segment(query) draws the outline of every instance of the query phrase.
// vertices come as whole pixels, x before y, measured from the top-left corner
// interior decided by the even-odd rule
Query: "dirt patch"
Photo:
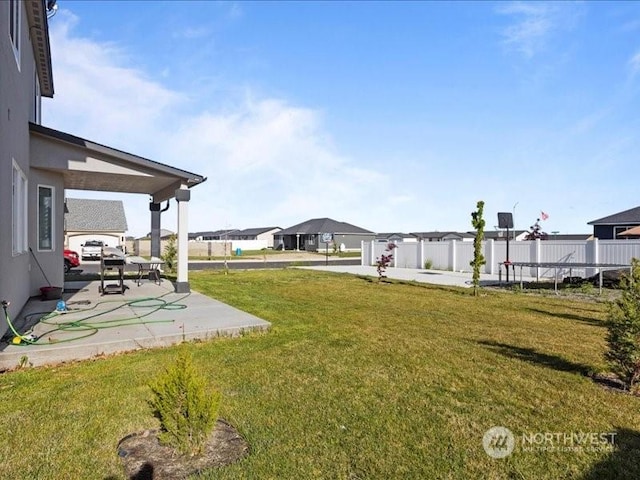
[[[127,477],[132,480],[154,480],[183,479],[193,474],[209,468],[226,466],[237,461],[249,454],[249,447],[247,443],[235,428],[224,420],[219,419],[212,434],[206,444],[204,453],[198,456],[190,457],[181,456],[172,448],[160,444],[157,436],[158,430],[147,430],[143,432],[132,434],[122,439],[118,446],[118,455],[122,459]]]

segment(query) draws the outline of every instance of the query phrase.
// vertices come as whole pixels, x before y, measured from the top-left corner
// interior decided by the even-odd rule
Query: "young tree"
[[[386,277],[386,268],[390,265],[393,258],[393,250],[398,247],[395,243],[389,242],[386,248],[384,253],[377,259],[376,264],[377,268],[377,272],[379,276],[379,281]]]
[[[535,225],[530,226],[530,230],[525,237],[525,240],[534,240],[538,239],[545,240],[548,238],[548,234],[542,230],[539,217],[534,224]]]
[[[176,268],[177,264],[177,258],[176,235],[174,234],[169,237],[169,238],[164,250],[164,255],[163,253],[162,258],[165,262],[167,270],[171,273],[175,273]]]
[[[482,243],[484,239],[484,233],[485,221],[483,218],[484,201],[477,201],[477,210],[471,213],[472,221],[472,225],[476,231],[476,235],[474,239],[474,259],[469,263],[473,268],[473,281],[474,295],[477,296],[480,283],[480,268],[487,263],[482,252]]]
[[[622,281],[622,293],[619,299],[611,303],[609,309],[607,341],[608,349],[605,355],[613,370],[631,391],[637,391],[640,380],[640,260],[635,258],[632,261],[632,271],[630,277],[624,277]]]

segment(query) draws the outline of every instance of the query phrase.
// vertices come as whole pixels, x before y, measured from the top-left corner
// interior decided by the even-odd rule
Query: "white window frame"
[[[12,159],[12,253],[15,256],[25,253],[28,249],[28,181],[26,176],[14,159]]]
[[[8,7],[9,29],[9,36],[13,51],[17,64],[18,70],[20,70],[21,31],[22,9],[22,2],[19,0],[9,0],[7,3]]]
[[[55,187],[50,185],[38,184],[37,189],[37,244],[39,252],[49,252],[55,250]],[[50,220],[48,228],[49,232],[42,232],[41,229],[42,222],[41,221],[41,214],[40,193],[42,189],[46,189],[50,190],[50,200],[51,202],[49,216],[50,214]],[[42,239],[43,241],[42,233],[48,233],[49,239],[49,246],[43,246]]]
[[[628,237],[620,237],[619,234],[620,233],[629,229],[633,227],[628,225],[626,226],[614,226],[613,229],[613,239],[616,240],[629,240],[632,238]]]

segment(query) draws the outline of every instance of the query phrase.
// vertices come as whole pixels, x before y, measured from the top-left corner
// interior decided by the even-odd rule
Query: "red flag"
[[[543,211],[541,211],[541,219],[544,221],[548,219],[549,217],[549,215]]]

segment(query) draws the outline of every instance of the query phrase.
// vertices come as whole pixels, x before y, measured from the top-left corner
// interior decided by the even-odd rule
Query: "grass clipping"
[[[158,436],[159,440],[164,444],[174,448],[183,455],[191,456],[201,454],[208,438],[216,425],[221,399],[221,393],[215,390],[207,388],[206,379],[195,370],[191,355],[184,351],[179,354],[175,363],[171,366],[150,385],[154,395],[151,401],[154,412],[161,422],[161,431]]]

